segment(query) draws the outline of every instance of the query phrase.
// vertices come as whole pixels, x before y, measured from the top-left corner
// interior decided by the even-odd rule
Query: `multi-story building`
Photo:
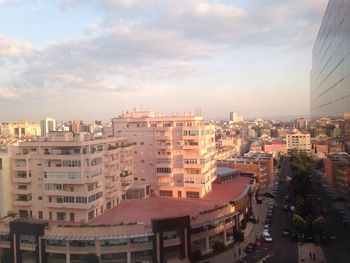
[[[49,133],[53,131],[56,131],[56,120],[48,117],[44,120],[42,120],[40,121],[41,133],[42,136],[48,136]]]
[[[244,120],[243,116],[242,115],[238,115],[237,112],[230,112],[230,120],[231,122],[236,123],[243,122]]]
[[[294,150],[301,152],[304,152],[310,154],[311,152],[311,138],[309,133],[303,133],[297,132],[299,133],[295,133],[287,134],[286,139],[287,154]]]
[[[134,112],[127,112],[112,120],[114,136],[124,136],[131,142],[135,142],[134,151],[134,169],[136,174],[135,181],[145,182],[151,185],[151,192],[155,195],[188,198],[201,198],[211,191],[212,183],[216,177],[216,169],[214,157],[215,153],[215,130],[213,125],[204,125],[202,117],[192,115],[188,114],[184,116],[161,116],[151,112]]]
[[[17,122],[4,122],[0,124],[0,135],[6,137],[14,137],[33,136],[38,136],[41,134],[40,131],[40,127],[39,123],[35,122],[31,122],[26,120],[21,120]]]
[[[256,179],[260,190],[265,189],[269,186],[273,179],[274,173],[274,165],[273,158],[272,154],[262,153],[251,153],[251,152],[243,157],[239,158],[233,158],[225,160],[217,160],[217,167],[226,167],[242,171],[243,172],[252,173],[256,175]]]
[[[274,155],[272,156],[277,156],[281,154],[287,154],[287,150],[286,141],[282,140],[272,140],[268,141],[265,141],[264,144],[264,152],[268,153],[272,153]]]
[[[133,180],[132,160],[132,146],[124,138],[92,139],[89,134],[85,133],[75,135],[71,132],[51,132],[47,138],[41,137],[37,141],[21,142],[18,147],[13,147],[12,160],[13,207],[21,218],[33,218],[64,221],[87,222],[126,199],[126,191],[131,188]]]
[[[350,154],[344,153],[339,153],[335,154],[331,154],[326,157],[328,158],[324,160],[325,168],[325,176],[327,183],[334,188],[338,195],[348,198],[350,197]]]
[[[349,54],[350,50],[350,34],[347,33],[350,26],[350,1],[344,1],[330,0],[327,7],[312,53],[312,69],[310,75],[310,114],[312,118],[327,116],[340,116],[345,112],[350,112],[350,58]]]
[[[7,213],[7,212],[12,210],[12,189],[11,170],[10,153],[0,151],[0,218],[4,217]]]

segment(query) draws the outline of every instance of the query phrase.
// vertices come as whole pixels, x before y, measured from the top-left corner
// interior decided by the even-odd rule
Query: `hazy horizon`
[[[209,1],[191,0],[183,1],[169,0],[165,1],[149,0],[140,1],[124,0],[79,1],[75,0],[41,1],[0,0],[0,120],[17,120],[23,118],[39,120],[49,116],[59,119],[107,120],[140,104],[145,109],[167,113],[176,112],[194,112],[195,107],[201,107],[204,118],[209,119],[226,117],[230,111],[236,111],[247,118],[273,116],[303,116],[309,114],[309,74],[311,67],[311,52],[327,2],[326,0],[294,1],[289,0],[245,1]]]

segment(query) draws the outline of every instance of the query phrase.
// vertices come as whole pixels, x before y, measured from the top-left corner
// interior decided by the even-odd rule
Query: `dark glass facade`
[[[313,50],[312,57],[312,69],[310,75],[310,114],[312,118],[327,116],[336,117],[341,116],[346,112],[350,112],[350,0],[330,0],[327,7]]]

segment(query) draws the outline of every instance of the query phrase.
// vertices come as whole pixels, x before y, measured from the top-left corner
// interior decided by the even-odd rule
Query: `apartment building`
[[[215,130],[213,125],[204,125],[202,117],[186,114],[183,116],[171,115],[173,116],[162,116],[153,112],[146,111],[142,112],[134,111],[124,113],[120,116],[112,119],[114,136],[118,137],[120,136],[125,137],[131,142],[135,143],[134,150],[134,170],[137,175],[135,181],[145,182],[151,185],[151,192],[156,195],[183,198],[201,198],[211,191],[212,183],[216,178],[216,167],[214,158],[215,152]]]
[[[309,133],[301,133],[297,132],[299,133],[291,133],[286,135],[286,139],[287,151],[289,153],[293,150],[299,151],[300,152],[304,152],[310,154],[311,152],[311,138]]]
[[[56,131],[56,120],[48,117],[44,120],[42,120],[40,121],[41,135],[44,136],[48,136],[49,133],[53,131]]]
[[[14,147],[11,159],[12,165],[13,201],[14,210],[18,213],[21,218],[33,218],[51,220],[82,222],[87,222],[126,199],[126,193],[132,186],[133,179],[132,160],[132,145],[128,143],[125,138],[92,139],[89,133],[74,134],[70,132],[51,132],[47,138],[42,137],[35,141],[19,143],[19,147]]]
[[[257,182],[260,190],[266,189],[272,182],[274,174],[274,168],[273,155],[266,153],[256,153],[250,152],[243,157],[237,158],[233,158],[225,160],[217,160],[217,167],[225,167],[234,169],[239,170],[242,172],[251,173],[255,174]]]
[[[40,131],[40,127],[39,123],[35,122],[31,122],[27,120],[21,120],[17,122],[2,122],[0,125],[0,135],[6,137],[13,137],[32,136],[38,136],[41,134]]]
[[[345,198],[350,198],[350,154],[346,153],[334,153],[336,154],[331,154],[326,157],[328,158],[324,160],[325,168],[325,176],[327,183],[333,187],[337,193],[339,195]]]
[[[0,150],[0,218],[4,217],[7,213],[8,211],[12,210],[12,194],[11,169],[10,154],[6,152],[4,152]]]

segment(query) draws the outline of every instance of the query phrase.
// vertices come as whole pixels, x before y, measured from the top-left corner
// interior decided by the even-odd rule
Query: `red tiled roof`
[[[90,224],[96,225],[101,224],[112,224],[136,222],[142,222],[146,224],[150,224],[152,219],[172,217],[183,215],[188,215],[195,216],[201,211],[209,210],[217,206],[223,205],[236,198],[243,192],[246,186],[250,183],[251,179],[246,177],[240,177],[232,181],[221,184],[213,184],[213,189],[208,195],[201,199],[174,198],[168,197],[151,197],[139,200],[126,201],[115,207],[91,221]]]

